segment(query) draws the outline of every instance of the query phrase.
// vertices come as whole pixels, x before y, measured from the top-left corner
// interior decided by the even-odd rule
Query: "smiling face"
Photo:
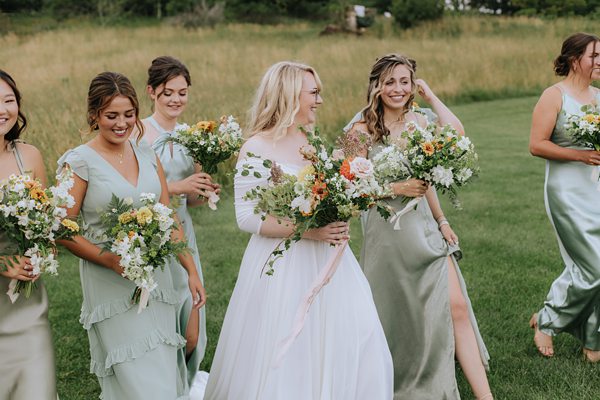
[[[600,79],[600,42],[589,42],[584,52],[579,60],[575,61],[572,67],[575,71],[575,73],[580,74],[584,77],[589,78],[592,80],[596,80]]]
[[[166,119],[177,119],[185,109],[188,101],[188,92],[189,88],[186,79],[180,75],[153,89],[149,85],[148,91],[152,100],[154,103],[155,111],[160,114]]]
[[[302,82],[302,86],[299,99],[300,107],[299,105],[299,110],[294,119],[295,124],[301,126],[314,124],[316,121],[316,109],[323,101],[320,95],[320,90],[314,75],[310,72],[305,72]]]
[[[19,108],[16,96],[11,87],[4,81],[0,78],[0,136],[4,137],[13,127],[17,123]]]
[[[405,65],[396,65],[393,69],[387,76],[382,76],[380,99],[385,110],[394,111],[402,110],[406,107],[412,93],[411,72]]]
[[[112,144],[120,144],[128,140],[131,134],[137,120],[136,113],[136,109],[129,98],[121,95],[119,95],[112,100],[106,108],[99,113],[98,122],[99,136],[105,140]]]

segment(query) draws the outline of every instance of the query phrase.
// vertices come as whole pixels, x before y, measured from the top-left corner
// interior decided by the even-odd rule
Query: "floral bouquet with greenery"
[[[69,191],[73,185],[73,177],[71,169],[65,168],[57,178],[57,185],[44,189],[39,181],[32,178],[28,175],[12,175],[0,184],[0,227],[16,247],[8,256],[14,256],[0,258],[0,267],[4,270],[11,264],[15,264],[19,262],[15,254],[31,258],[32,276],[43,274],[57,275],[59,264],[56,258],[56,240],[71,238],[79,233],[79,227],[78,223],[67,218],[67,208],[74,206],[74,200]],[[10,282],[7,294],[14,304],[22,291],[28,299],[37,284],[33,281],[23,281],[14,279]]]
[[[229,159],[232,155],[237,154],[243,143],[242,131],[239,125],[233,116],[221,116],[219,123],[212,121],[201,121],[192,126],[184,125],[180,128],[176,130],[169,140],[179,144],[185,148],[187,153],[194,161],[202,166],[203,171],[211,175],[217,172],[218,164]],[[216,204],[219,200],[219,196],[215,192],[210,192],[208,202],[211,209],[216,210]]]
[[[567,133],[573,141],[576,144],[596,150],[596,151],[600,151],[600,108],[595,105],[585,105],[581,107],[582,115],[576,114],[567,114],[564,127]]]
[[[141,193],[140,198],[142,206],[138,208],[133,207],[133,202],[131,198],[121,199],[113,195],[108,207],[108,211],[101,215],[101,219],[104,230],[102,237],[104,244],[103,250],[110,251],[121,257],[119,264],[123,270],[122,276],[134,282],[137,286],[132,296],[133,303],[139,303],[138,314],[146,307],[150,293],[158,286],[154,279],[154,270],[159,267],[163,269],[168,258],[188,250],[185,242],[174,241],[171,236],[175,222],[172,216],[174,211],[166,205],[155,201],[154,193]]]
[[[275,262],[289,247],[292,241],[299,241],[304,233],[310,229],[322,227],[336,221],[345,221],[376,205],[384,215],[390,216],[388,210],[377,201],[383,191],[375,178],[372,164],[368,159],[361,157],[346,156],[342,150],[333,150],[326,147],[321,137],[317,133],[306,132],[309,145],[300,150],[304,159],[310,162],[296,175],[285,174],[277,164],[267,160],[263,160],[263,166],[270,169],[270,175],[267,186],[258,186],[245,194],[246,199],[258,201],[254,211],[264,215],[268,214],[291,223],[294,227],[294,231],[290,237],[284,239],[272,253],[266,264],[267,268],[266,274],[272,275],[274,271],[273,266]],[[246,176],[251,174],[261,179],[261,175],[249,162],[241,165],[241,175]],[[248,157],[257,157],[250,153]]]
[[[406,129],[402,134],[402,138],[407,141],[402,153],[405,161],[403,163],[409,171],[409,177],[420,179],[429,183],[442,193],[448,192],[452,203],[459,208],[460,204],[457,198],[457,189],[467,184],[472,177],[478,175],[478,156],[471,141],[468,137],[459,135],[456,130],[449,125],[440,127],[433,123],[429,123],[424,129],[413,122],[409,122]]]

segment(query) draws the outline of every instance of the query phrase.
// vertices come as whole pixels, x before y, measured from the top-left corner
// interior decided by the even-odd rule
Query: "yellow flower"
[[[426,142],[422,144],[422,148],[425,154],[429,156],[433,155],[433,154],[435,151],[434,145],[430,142]]]
[[[419,104],[415,101],[413,101],[411,105],[413,109],[414,108],[419,108]]]
[[[316,171],[312,164],[308,164],[308,165],[301,169],[299,173],[298,174],[298,181],[300,182],[304,182],[308,180],[307,178],[314,175]]]
[[[596,120],[596,116],[592,114],[587,114],[582,118],[589,123],[594,123]]]
[[[201,121],[196,124],[196,128],[199,130],[203,131],[212,132],[216,126],[216,125],[215,121]]]
[[[135,232],[133,231],[129,231],[128,234],[128,238],[131,239],[135,234]]]
[[[153,213],[152,212],[149,208],[144,206],[139,209],[136,217],[139,225],[144,225],[149,223],[152,222]]]
[[[67,219],[65,219],[61,221],[61,225],[72,232],[79,232],[79,225],[74,221]]]
[[[120,215],[119,215],[118,219],[119,223],[124,224],[128,223],[128,222],[132,221],[133,217],[130,212],[125,212]]]
[[[46,194],[42,189],[35,187],[33,187],[30,191],[30,197],[33,199],[38,201],[42,203],[46,203],[48,200],[48,198]]]

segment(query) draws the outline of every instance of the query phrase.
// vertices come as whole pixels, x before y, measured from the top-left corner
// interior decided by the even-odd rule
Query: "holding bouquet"
[[[268,160],[263,160],[263,165],[270,170],[269,185],[252,189],[244,195],[246,200],[259,200],[254,213],[268,214],[290,222],[294,227],[294,233],[282,241],[283,249],[279,246],[273,251],[267,263],[268,268],[265,274],[272,275],[274,271],[274,263],[290,246],[292,241],[299,241],[304,233],[310,229],[322,227],[337,221],[347,221],[373,206],[379,207],[381,212],[388,215],[387,210],[376,201],[382,195],[382,188],[376,181],[372,162],[362,157],[346,157],[341,150],[328,151],[321,137],[316,134],[307,132],[307,139],[310,145],[304,147],[300,151],[304,159],[310,162],[296,176],[283,173],[278,165]],[[253,174],[259,179],[262,175],[249,164],[242,164],[241,175],[246,176]]]
[[[66,208],[72,207],[74,202],[73,198],[68,192],[73,185],[72,171],[66,168],[61,175],[56,177],[59,185],[44,189],[39,181],[27,175],[11,175],[0,187],[0,227],[17,247],[17,253],[30,258],[32,268],[31,275],[37,276],[43,273],[58,275],[58,262],[56,258],[56,240],[63,239],[69,239],[78,234],[79,226],[76,222],[68,219]],[[24,281],[12,279],[7,293],[13,304],[17,299],[23,291],[28,299],[36,285],[34,281]],[[6,268],[5,262],[18,261],[9,259],[5,261],[0,261],[0,267]]]
[[[137,287],[132,296],[133,303],[139,303],[138,314],[146,307],[150,292],[155,289],[157,285],[154,279],[153,270],[159,267],[163,269],[168,257],[176,255],[186,250],[186,243],[171,240],[171,234],[175,221],[171,216],[174,212],[172,209],[156,201],[154,193],[142,193],[140,197],[143,207],[134,208],[132,199],[120,199],[113,195],[108,207],[109,211],[103,214],[101,218],[108,241],[104,246],[104,250],[110,251],[120,256],[119,264],[123,270],[122,276],[134,282]]]
[[[564,125],[566,134],[571,138],[574,143],[594,150],[600,153],[600,107],[594,104],[581,106],[582,115],[576,114],[567,114],[566,121]],[[592,169],[591,180],[598,184],[597,188],[600,192],[600,166]]]
[[[211,175],[217,172],[218,164],[229,159],[230,157],[238,152],[243,142],[241,128],[233,116],[222,116],[219,124],[214,121],[201,121],[191,127],[186,125],[180,129],[176,130],[169,140],[179,144],[185,148],[188,154],[194,161],[202,166],[203,171]],[[209,205],[214,211],[216,208],[215,204],[219,201],[219,197],[215,192],[210,192]]]

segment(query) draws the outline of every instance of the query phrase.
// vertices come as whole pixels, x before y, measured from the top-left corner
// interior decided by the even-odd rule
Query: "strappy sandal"
[[[531,318],[529,322],[530,327],[535,330],[534,341],[535,344],[539,353],[545,357],[554,357],[554,352],[553,345],[551,336],[545,334],[538,329],[537,318],[537,313],[534,313]]]

